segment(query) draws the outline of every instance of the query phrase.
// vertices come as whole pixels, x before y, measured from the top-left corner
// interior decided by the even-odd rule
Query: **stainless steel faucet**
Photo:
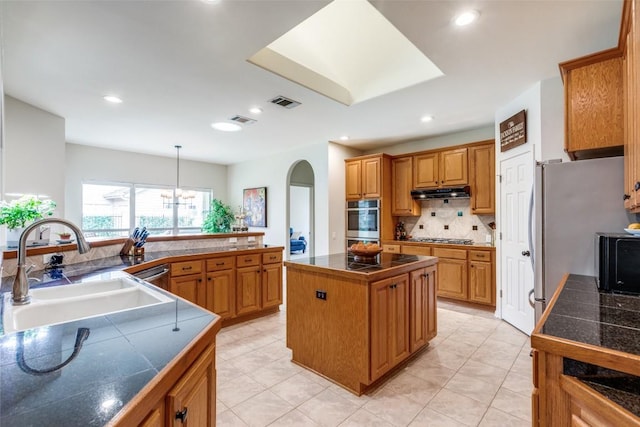
[[[91,248],[89,244],[85,239],[82,232],[78,226],[62,218],[46,218],[37,221],[27,226],[19,238],[18,249],[17,269],[12,291],[12,301],[13,305],[24,305],[30,303],[29,286],[29,281],[27,276],[26,255],[26,244],[29,234],[35,229],[42,225],[55,223],[64,225],[70,228],[75,233],[78,252],[81,254],[88,252]]]

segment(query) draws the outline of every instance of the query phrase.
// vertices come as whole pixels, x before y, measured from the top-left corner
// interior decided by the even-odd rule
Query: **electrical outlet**
[[[327,292],[325,291],[320,290],[316,290],[316,298],[323,300],[326,300],[327,298]]]
[[[255,240],[255,236],[248,236],[247,239],[248,242],[254,242]]]
[[[491,240],[491,236],[492,235],[488,234],[486,235],[485,236],[485,242],[487,243],[491,243],[492,239]]]
[[[233,237],[229,238],[229,243],[237,243],[237,239],[236,237]]]

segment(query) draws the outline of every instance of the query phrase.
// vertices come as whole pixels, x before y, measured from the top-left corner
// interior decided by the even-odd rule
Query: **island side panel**
[[[369,384],[369,290],[366,282],[319,272],[304,271],[287,266],[287,345],[292,351],[293,361],[322,374],[358,394],[361,394],[361,384]],[[326,292],[326,300],[316,298],[317,290]]]

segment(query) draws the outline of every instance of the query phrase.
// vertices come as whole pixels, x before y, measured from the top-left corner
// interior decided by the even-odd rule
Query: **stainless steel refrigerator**
[[[595,275],[595,232],[624,232],[623,228],[632,222],[637,222],[636,215],[627,213],[623,205],[623,180],[624,168],[623,157],[606,158],[565,162],[549,162],[537,165],[530,217],[530,241],[534,242],[531,254],[532,266],[534,270],[534,290],[533,294],[536,324],[565,273],[588,275]]]

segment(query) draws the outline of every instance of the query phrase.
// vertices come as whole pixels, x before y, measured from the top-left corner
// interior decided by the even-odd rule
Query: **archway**
[[[314,235],[314,190],[315,178],[313,169],[310,163],[305,160],[300,160],[292,165],[288,175],[287,200],[287,230],[293,230],[294,234],[287,237],[287,259],[299,257],[310,257],[314,255],[315,238]]]

